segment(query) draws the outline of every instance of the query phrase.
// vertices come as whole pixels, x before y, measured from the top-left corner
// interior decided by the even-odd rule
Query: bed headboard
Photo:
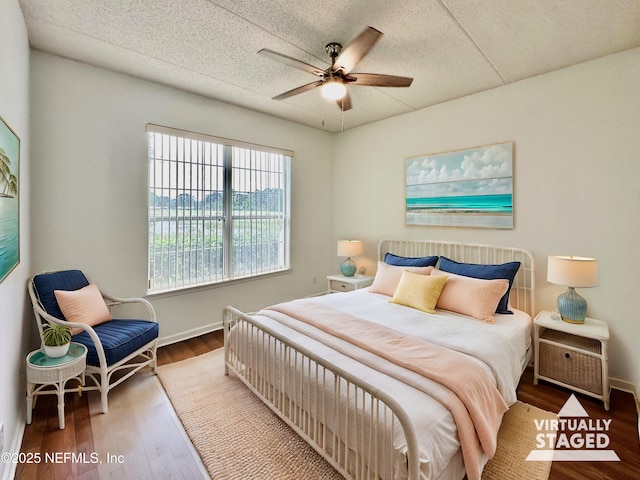
[[[407,257],[418,257],[435,255],[444,256],[457,262],[483,264],[499,264],[518,260],[521,264],[512,286],[510,296],[510,304],[515,308],[528,313],[533,320],[535,316],[535,269],[533,256],[529,251],[519,248],[467,243],[463,243],[429,240],[390,240],[384,239],[379,242],[378,249],[378,259],[383,262],[386,252]]]

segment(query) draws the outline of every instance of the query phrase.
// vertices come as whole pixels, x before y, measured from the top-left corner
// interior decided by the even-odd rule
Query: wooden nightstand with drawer
[[[607,345],[609,338],[608,325],[603,321],[587,318],[584,324],[573,324],[562,321],[557,314],[553,315],[551,312],[543,311],[538,314],[534,321],[534,346],[535,350],[534,373],[534,385],[541,379],[602,400],[607,411],[610,406],[610,389],[608,375],[608,366]]]
[[[331,275],[327,277],[328,285],[328,291],[329,293],[353,291],[371,286],[375,277],[362,275],[349,277],[341,275]]]

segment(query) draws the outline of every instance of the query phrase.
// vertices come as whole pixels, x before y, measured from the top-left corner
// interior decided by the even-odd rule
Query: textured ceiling
[[[398,115],[630,48],[640,47],[640,1],[632,0],[297,0],[19,0],[25,16],[31,47],[70,58],[333,132]],[[324,68],[330,63],[323,46],[332,41],[346,45],[368,25],[385,33],[383,37],[353,72],[384,73],[415,78],[410,88],[349,87],[354,107],[342,115],[335,103],[322,99],[319,88],[278,102],[271,97],[312,81],[317,77],[257,54],[261,48],[268,48]]]

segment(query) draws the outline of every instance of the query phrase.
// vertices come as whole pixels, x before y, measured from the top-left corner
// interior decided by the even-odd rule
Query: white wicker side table
[[[608,325],[603,321],[586,317],[584,324],[574,324],[562,321],[559,316],[547,311],[541,311],[534,320],[534,348],[535,352],[534,371],[534,385],[541,379],[602,400],[606,411],[610,409],[610,385],[608,375],[608,359],[607,346],[609,338]]]
[[[27,354],[27,424],[31,424],[32,418],[32,412],[38,395],[51,394],[58,394],[58,405],[59,429],[65,429],[64,402],[64,393],[75,391],[77,389],[65,389],[66,382],[75,378],[80,382],[79,393],[84,385],[87,349],[84,345],[77,343],[71,343],[69,351],[65,356],[58,358],[48,358],[41,349]]]

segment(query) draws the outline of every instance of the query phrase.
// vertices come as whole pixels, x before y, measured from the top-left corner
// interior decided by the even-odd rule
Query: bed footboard
[[[254,393],[313,448],[347,479],[395,479],[398,474],[411,480],[418,480],[420,476],[420,465],[416,432],[406,412],[393,398],[305,348],[285,338],[250,316],[232,307],[226,307],[224,316],[225,375],[232,371]],[[400,435],[405,439],[407,452],[402,454],[394,447],[394,439]]]

